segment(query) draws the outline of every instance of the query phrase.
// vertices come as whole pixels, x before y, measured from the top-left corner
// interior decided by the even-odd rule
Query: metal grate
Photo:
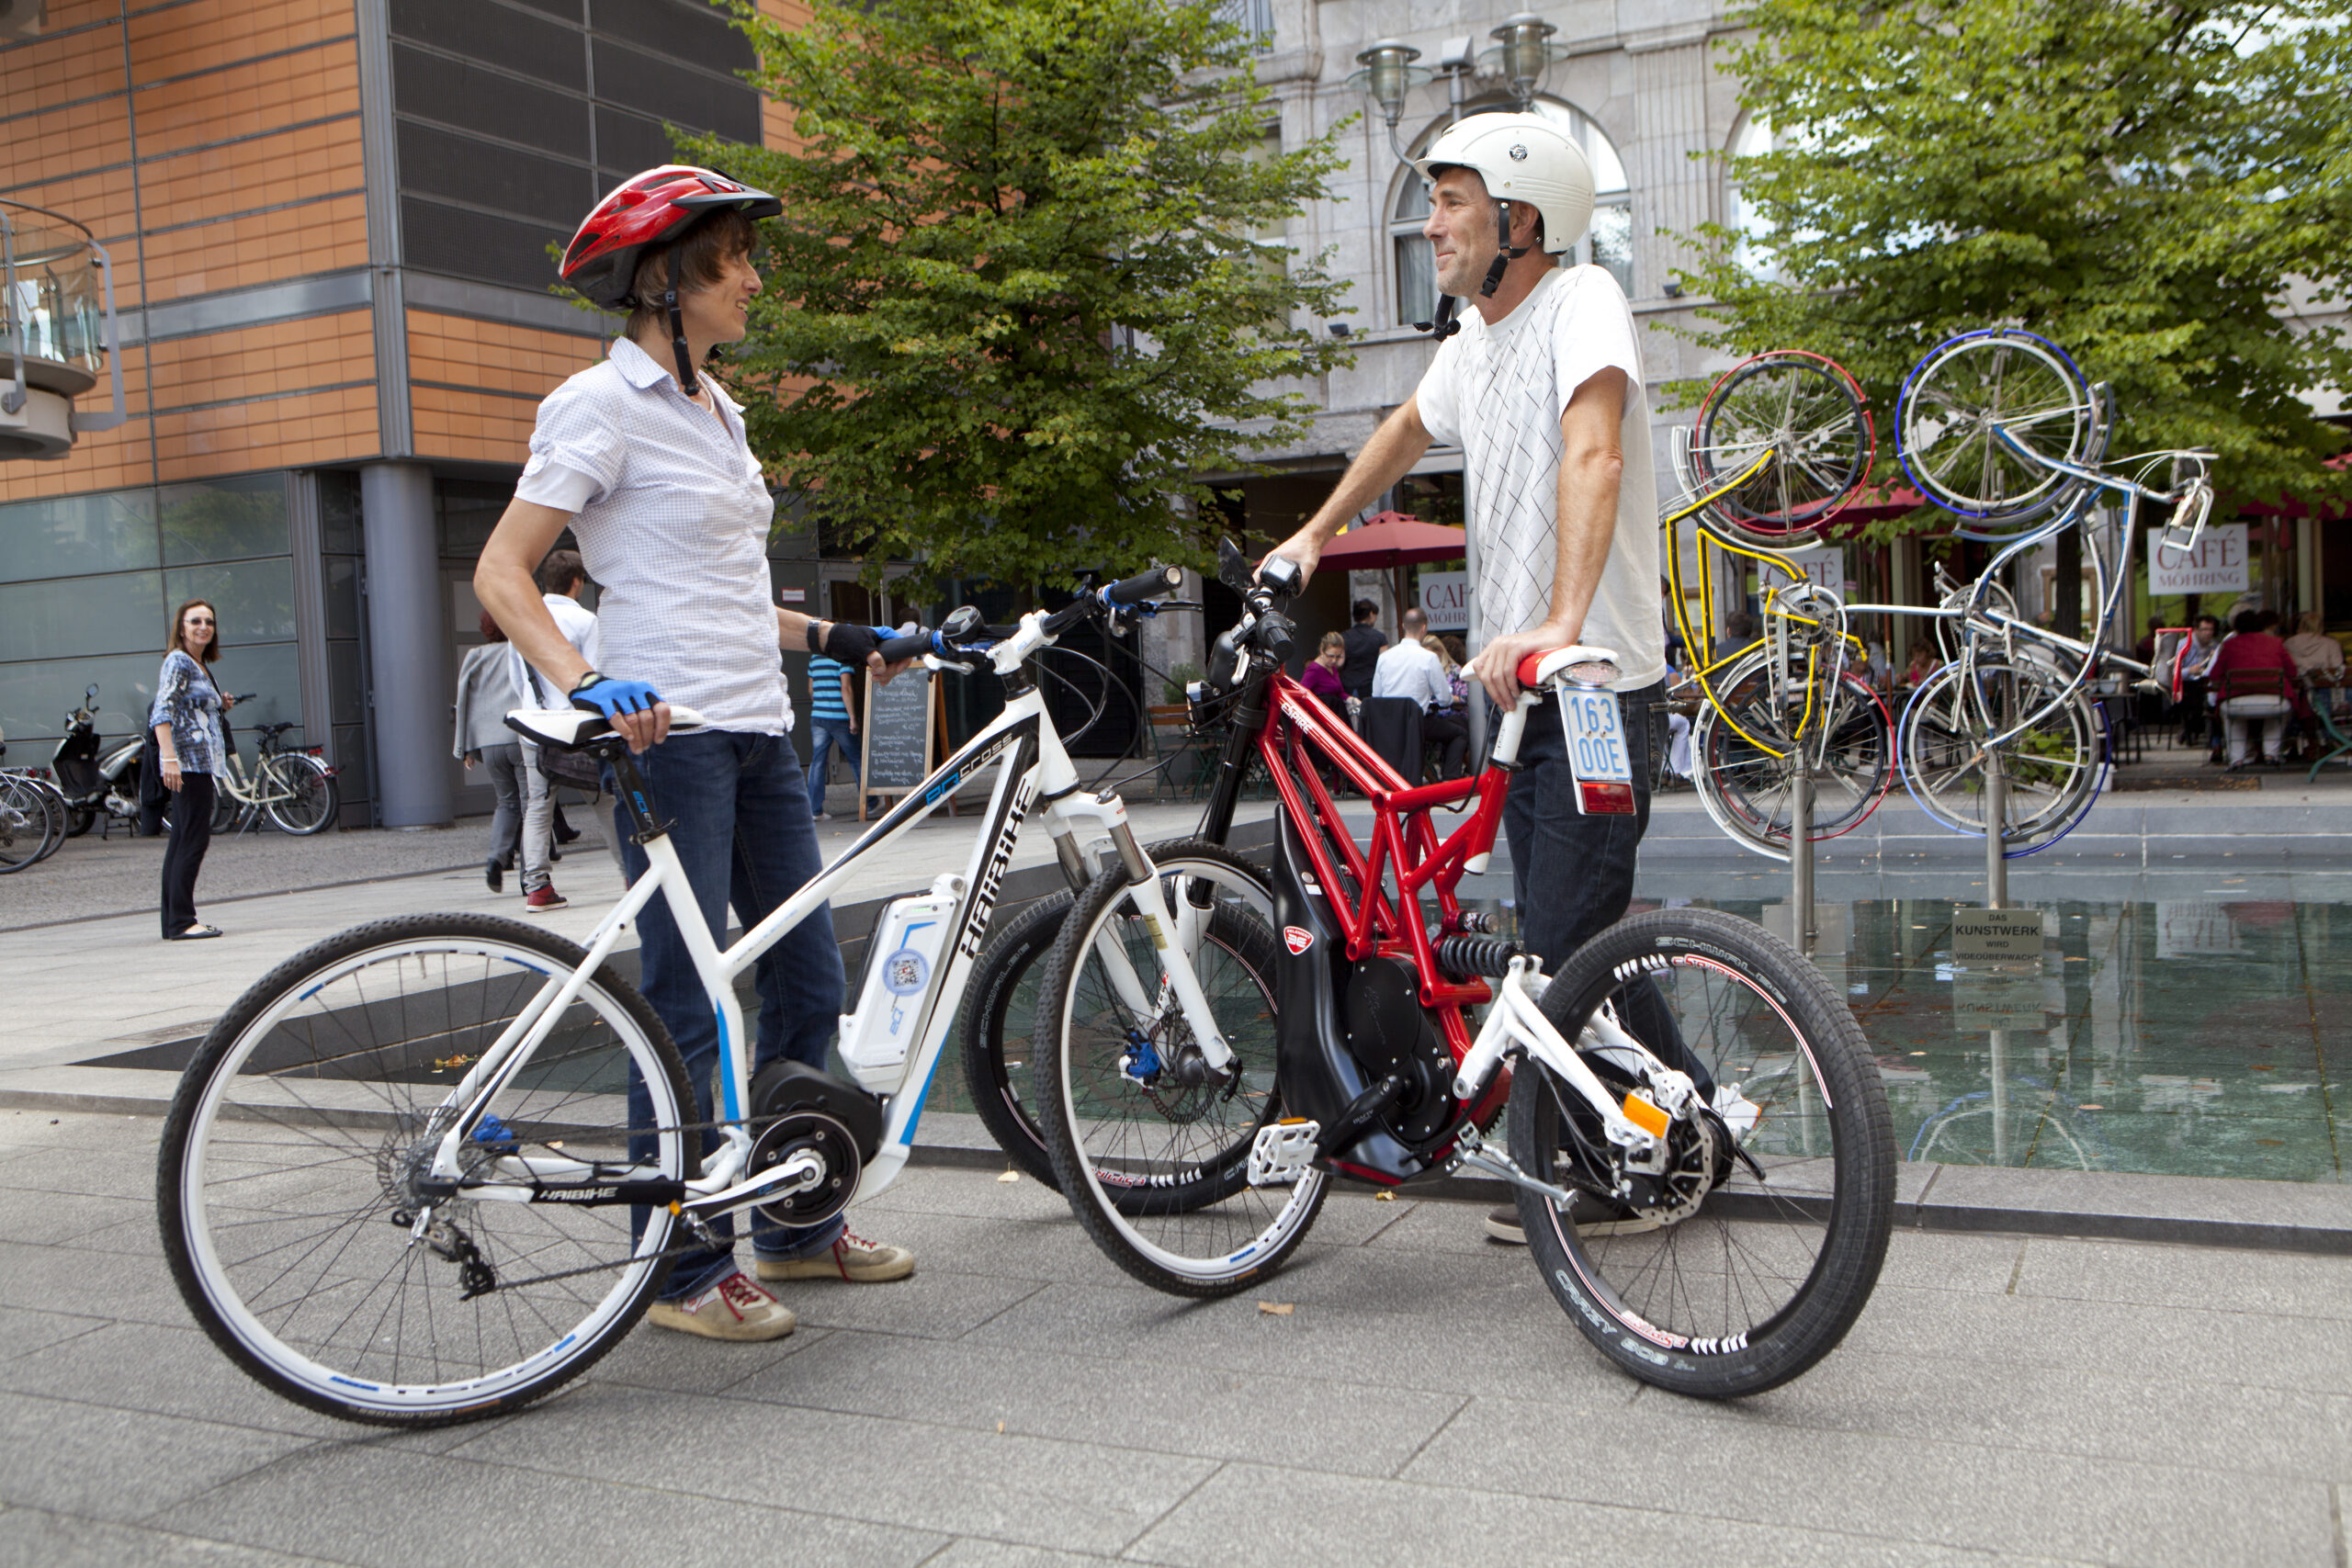
[[[548,253],[550,243],[560,245],[570,239],[571,224],[560,229],[514,220],[410,197],[401,201],[403,245],[409,263],[422,269],[507,285],[541,292],[557,280],[556,265]]]
[[[589,107],[586,100],[399,43],[391,49],[395,108],[402,114],[418,116],[585,162],[589,157]]]
[[[598,99],[628,107],[687,128],[715,131],[737,141],[758,143],[762,129],[757,93],[746,84],[729,85],[685,67],[652,58],[601,37],[594,44]]]
[[[671,0],[592,0],[590,20],[594,31],[716,71],[730,73],[752,67],[756,62],[749,39],[730,23],[725,14],[705,4]]]
[[[467,137],[405,119],[397,126],[401,190],[445,198],[571,229],[595,201],[593,177],[587,168]]]
[[[390,30],[394,37],[431,44],[469,58],[498,62],[503,67],[579,91],[586,90],[586,60],[578,30],[486,0],[390,0]]]

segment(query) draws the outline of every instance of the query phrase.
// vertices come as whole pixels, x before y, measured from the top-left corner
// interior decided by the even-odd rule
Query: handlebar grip
[[[888,637],[880,641],[877,649],[886,663],[895,664],[936,651],[934,633],[926,630],[911,636]]]
[[[1177,592],[1182,586],[1182,569],[1174,566],[1157,566],[1148,571],[1102,589],[1099,595],[1104,604],[1116,606],[1127,606]]]

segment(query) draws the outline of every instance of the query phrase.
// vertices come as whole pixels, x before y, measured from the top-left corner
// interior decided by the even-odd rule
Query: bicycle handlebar
[[[1098,596],[1102,603],[1110,607],[1127,607],[1175,593],[1182,586],[1182,568],[1162,565],[1099,590]]]

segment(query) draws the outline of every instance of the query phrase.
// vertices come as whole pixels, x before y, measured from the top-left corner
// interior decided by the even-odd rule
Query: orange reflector
[[[1671,1122],[1667,1112],[1634,1094],[1629,1092],[1623,1100],[1623,1111],[1627,1119],[1654,1137],[1664,1137]]]
[[[1632,784],[1625,783],[1597,781],[1579,782],[1583,814],[1634,814],[1636,808]]]

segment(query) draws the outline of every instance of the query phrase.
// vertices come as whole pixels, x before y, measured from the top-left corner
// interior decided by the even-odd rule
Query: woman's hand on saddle
[[[572,706],[602,715],[625,739],[633,753],[640,753],[666,739],[670,725],[670,709],[650,684],[641,681],[607,677],[591,669],[571,689],[570,695]]]

